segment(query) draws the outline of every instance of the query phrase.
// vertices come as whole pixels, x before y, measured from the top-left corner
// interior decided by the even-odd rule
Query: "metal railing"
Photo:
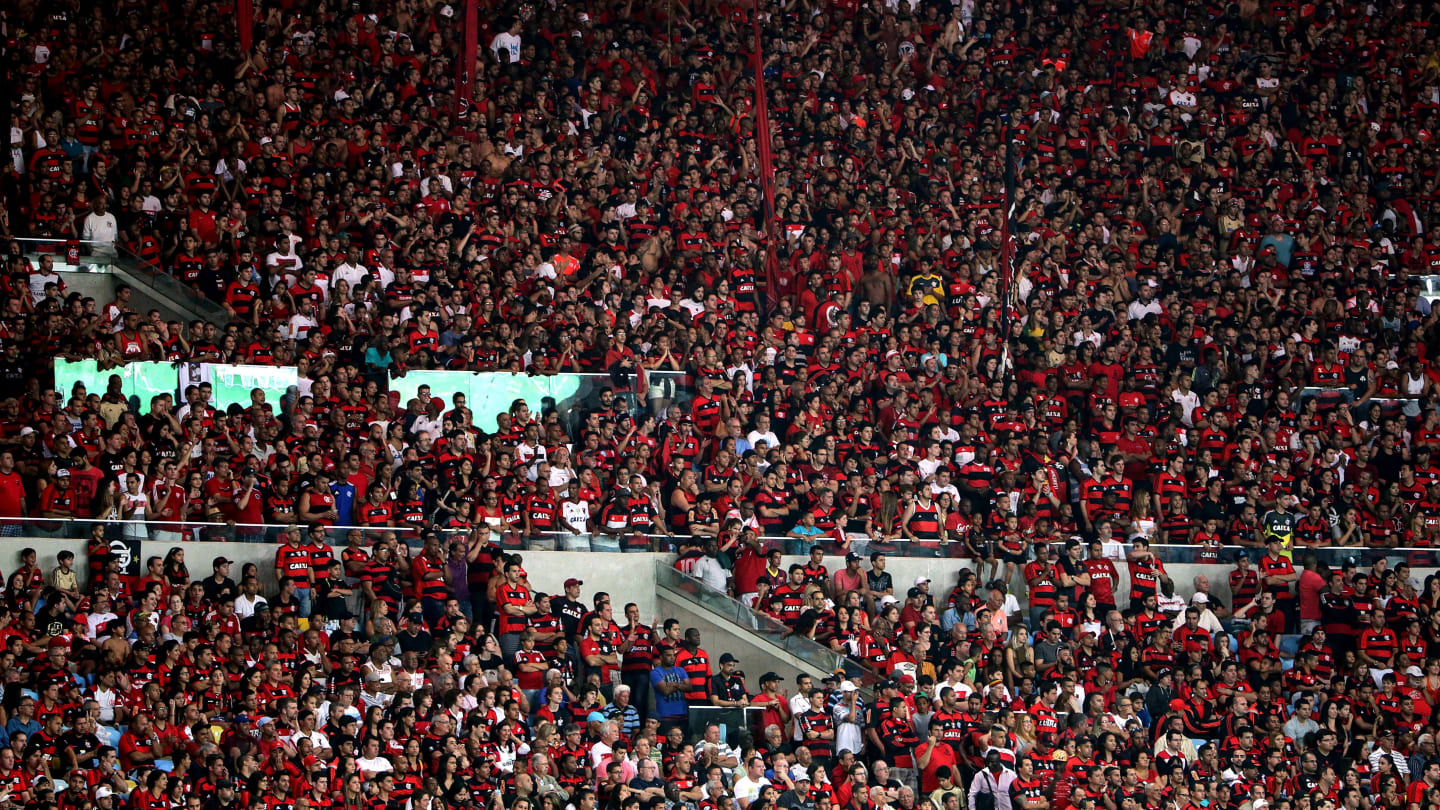
[[[222,325],[229,322],[230,318],[223,306],[186,285],[160,268],[144,260],[118,243],[104,243],[92,241],[45,238],[21,237],[15,239],[33,261],[43,254],[54,258],[56,273],[112,273],[123,270],[127,281],[149,289],[153,295],[179,303],[190,310],[189,315]],[[73,248],[77,259],[72,262],[68,256]]]
[[[1322,565],[1338,569],[1348,564],[1360,567],[1367,567],[1382,559],[1393,565],[1404,562],[1413,567],[1440,567],[1440,548],[1404,547],[1334,546],[1308,547],[1297,545],[1287,551],[1296,562],[1308,555],[1313,557]],[[1211,552],[1203,547],[1188,545],[1151,545],[1150,550],[1163,562],[1169,564],[1218,564],[1232,566],[1240,555],[1248,556],[1253,563],[1268,552],[1264,547],[1230,545],[1222,546],[1218,554],[1218,561],[1210,559]],[[1118,544],[1123,548],[1122,559],[1133,547],[1128,544]]]
[[[33,517],[0,517],[0,526],[5,536],[68,539],[89,539],[93,527],[100,526],[109,540],[195,541],[279,544],[288,524],[255,524],[199,521],[170,522],[133,520],[65,519]],[[492,527],[491,542],[506,551],[561,551],[606,553],[677,552],[683,541],[702,539],[692,535],[553,531],[529,533]],[[936,549],[914,547],[911,541],[898,539],[884,543],[856,541],[844,545],[828,535],[800,544],[791,536],[761,536],[763,546],[793,556],[807,554],[813,545],[836,557],[852,550],[865,556],[877,551],[888,556],[970,560],[962,543],[953,542]],[[1296,560],[1311,554],[1322,564],[1336,569],[1348,564],[1365,567],[1383,559],[1394,565],[1404,562],[1413,567],[1440,567],[1440,548],[1408,547],[1331,546],[1313,547],[1296,546],[1289,551]],[[470,537],[471,528],[336,525],[323,527],[327,544],[345,547],[356,532],[365,547],[389,535],[411,547],[420,548],[426,531],[434,530],[443,541]],[[1164,563],[1232,565],[1241,554],[1255,561],[1267,552],[1264,547],[1228,545],[1215,549],[1196,545],[1152,544],[1149,549]],[[1106,543],[1103,556],[1118,561],[1126,559],[1134,545],[1128,542]],[[1052,544],[1063,552],[1063,543]],[[308,525],[298,524],[308,533]]]
[[[208,322],[224,325],[232,319],[222,304],[213,300],[188,286],[159,267],[147,262],[124,247],[118,247],[119,259],[114,265],[125,271],[129,279],[138,282],[154,295],[182,304],[190,310],[190,314]]]
[[[52,256],[56,272],[106,272],[115,264],[118,257],[114,244],[88,240],[70,240],[41,237],[15,237],[12,241],[19,243],[29,258],[36,260],[42,255]],[[75,261],[70,261],[73,248]]]
[[[856,660],[822,645],[805,635],[797,633],[775,618],[758,612],[718,590],[664,562],[657,561],[654,566],[656,587],[685,601],[699,605],[708,613],[724,620],[747,634],[757,637],[774,647],[805,662],[813,671],[827,673],[844,673],[847,679],[860,679],[862,686],[870,687],[884,679],[878,673]]]

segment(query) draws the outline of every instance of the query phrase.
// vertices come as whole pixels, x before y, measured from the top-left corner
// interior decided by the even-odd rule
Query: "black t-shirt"
[[[1355,369],[1347,363],[1343,372],[1345,384],[1354,394],[1357,399],[1363,397],[1370,387],[1370,371],[1368,366],[1362,365],[1359,369]]]
[[[227,577],[220,583],[215,582],[213,575],[203,580],[202,585],[206,602],[217,603],[228,597],[232,598],[238,596],[238,587],[234,581]]]
[[[113,476],[120,477],[124,470],[124,452],[116,454],[107,452],[101,453],[96,460],[96,467],[106,476]],[[122,485],[124,482],[123,477],[121,479]]]
[[[334,593],[337,589],[347,587],[344,579],[336,581],[327,577],[316,583],[314,598],[315,610],[330,619],[335,619],[347,612],[346,597],[342,594]]]
[[[397,634],[396,638],[401,651],[406,652],[428,653],[432,649],[433,639],[429,633],[423,630],[413,635],[407,631]]]
[[[77,764],[82,767],[92,767],[96,764],[98,751],[100,747],[100,741],[96,735],[88,733],[82,734],[72,730],[61,735],[59,742],[62,749],[69,749],[76,752],[90,752],[90,756],[78,760]]]
[[[889,572],[882,572],[877,575],[873,570],[866,573],[868,586],[873,593],[883,593],[893,588],[893,581]]]
[[[0,360],[0,381],[14,385],[21,385],[30,377],[29,365],[22,359],[18,358],[13,363]]]
[[[579,632],[581,619],[590,611],[582,602],[571,600],[565,597],[551,599],[551,613],[560,619],[565,633],[569,637],[574,637]]]

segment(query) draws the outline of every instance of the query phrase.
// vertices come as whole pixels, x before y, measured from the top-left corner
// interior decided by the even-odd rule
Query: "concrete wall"
[[[114,299],[114,290],[121,280],[113,273],[93,273],[76,272],[64,274],[63,278],[70,292],[76,292],[85,297],[92,297],[101,308]],[[153,294],[149,288],[137,282],[131,284],[132,290],[131,307],[143,315],[152,309],[159,310],[165,320],[178,319],[188,322],[188,318],[168,300],[164,300]]]
[[[623,605],[628,602],[637,602],[645,621],[659,613],[652,573],[655,560],[673,561],[673,555],[652,553],[537,552],[522,552],[525,569],[533,586],[546,593],[562,593],[565,579],[576,577],[585,582],[582,592],[586,601],[599,590],[612,594],[617,617],[623,624]],[[234,561],[231,575],[237,579],[245,563],[256,563],[264,593],[273,594],[279,589],[274,569],[275,545],[226,542],[184,542],[185,561],[193,577],[198,579],[210,575],[212,559],[220,555]],[[7,538],[0,550],[0,571],[7,575],[19,566],[20,551],[27,547],[36,549],[38,566],[47,573],[56,565],[56,554],[67,549],[76,554],[77,568],[82,576],[87,572],[85,541],[72,540]],[[141,544],[142,555],[164,557],[173,546],[169,543],[146,541]]]
[[[521,553],[529,579],[536,588],[547,593],[561,593],[564,580],[574,576],[585,582],[582,592],[587,600],[600,590],[610,593],[619,618],[626,602],[637,602],[644,620],[668,618],[665,608],[674,606],[675,600],[658,600],[652,569],[656,561],[673,562],[672,554],[545,551],[529,551]],[[256,563],[264,590],[270,594],[279,588],[273,571],[274,545],[225,542],[186,542],[182,544],[192,577],[207,576],[213,557],[224,556],[237,562],[231,569],[237,578],[245,562]],[[919,575],[932,577],[931,592],[942,599],[954,587],[961,569],[974,567],[971,561],[964,560],[887,557],[887,566],[901,598]],[[36,548],[39,566],[47,573],[56,565],[55,556],[65,548],[77,554],[77,567],[82,575],[86,572],[84,541],[75,540],[7,538],[0,548],[0,573],[7,574],[18,568],[21,548]],[[1202,574],[1210,579],[1212,593],[1228,604],[1230,597],[1228,578],[1232,565],[1167,565],[1179,595],[1187,598],[1194,593],[1193,578]],[[1128,565],[1122,560],[1115,563],[1120,575],[1116,594],[1122,608],[1128,603]],[[164,557],[172,544],[149,541],[142,543],[142,555]],[[1433,568],[1412,568],[1412,577],[1419,583],[1438,570]],[[826,557],[825,563],[832,572],[843,567],[843,557]],[[783,565],[808,561],[803,557],[786,557]],[[1023,589],[1012,590],[1024,604]]]
[[[116,286],[121,283],[127,283],[132,287],[131,307],[143,316],[152,309],[159,311],[165,320],[179,320],[184,324],[201,315],[194,312],[187,302],[177,301],[157,291],[142,280],[119,268],[113,268],[106,272],[66,272],[61,274],[69,292],[77,292],[83,297],[93,297],[100,308],[113,300]]]

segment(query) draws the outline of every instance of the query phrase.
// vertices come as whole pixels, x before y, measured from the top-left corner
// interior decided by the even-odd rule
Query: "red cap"
[[[56,637],[52,637],[48,644],[48,649],[68,649],[71,645],[64,638],[57,636]]]
[[[569,588],[573,586],[581,586],[584,584],[582,580],[574,578],[570,578],[565,580],[564,585],[565,588]]]

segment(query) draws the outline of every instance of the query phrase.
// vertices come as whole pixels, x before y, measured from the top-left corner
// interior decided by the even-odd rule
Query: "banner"
[[[515,399],[524,400],[532,411],[538,415],[551,399],[563,415],[583,397],[595,375],[563,374],[551,376],[534,376],[510,373],[486,373],[455,371],[417,371],[390,378],[390,390],[399,393],[399,409],[404,410],[410,400],[418,397],[421,386],[428,386],[430,396],[442,400],[441,413],[449,412],[454,406],[455,394],[464,394],[466,406],[472,411],[475,425],[482,431],[495,432],[498,426],[496,417],[499,413],[508,412]]]
[[[110,554],[118,559],[121,576],[138,577],[143,575],[143,561],[141,540],[133,538],[110,539],[109,546]]]
[[[765,204],[764,213],[766,240],[764,266],[768,305],[773,305],[779,300],[778,285],[778,258],[777,254],[775,197],[772,146],[772,133],[768,115],[768,106],[765,82],[765,64],[759,4],[757,2],[752,18],[753,25],[755,72],[754,126],[761,185]]]
[[[480,34],[478,22],[478,0],[465,0],[463,34],[464,39],[460,64],[457,67],[456,90],[456,109],[457,117],[466,117],[474,103],[473,96],[474,73],[477,69],[478,45]]]
[[[173,364],[165,362],[140,362],[102,371],[94,360],[69,361],[57,358],[54,362],[55,388],[60,392],[62,404],[68,401],[78,383],[83,384],[87,395],[93,393],[104,395],[112,377],[119,377],[123,394],[141,411],[148,410],[152,397],[161,394],[169,394],[176,398],[179,387],[179,371]]]
[[[237,0],[235,13],[237,18],[238,38],[241,52],[247,59],[250,55],[253,42],[254,14],[253,0]]]
[[[100,372],[96,360],[69,361],[57,357],[54,361],[55,389],[59,394],[59,402],[62,407],[78,392],[75,388],[77,383],[84,385],[85,394],[94,393],[102,395],[107,391],[109,379],[112,375],[121,377],[123,387],[124,375],[124,367]]]
[[[211,405],[220,410],[226,410],[232,403],[248,409],[252,404],[251,391],[259,389],[264,393],[264,401],[277,416],[281,411],[281,398],[286,395],[291,386],[298,386],[298,374],[295,367],[279,367],[259,365],[243,365],[190,363],[182,365],[179,382],[181,389],[207,382],[212,386]]]

